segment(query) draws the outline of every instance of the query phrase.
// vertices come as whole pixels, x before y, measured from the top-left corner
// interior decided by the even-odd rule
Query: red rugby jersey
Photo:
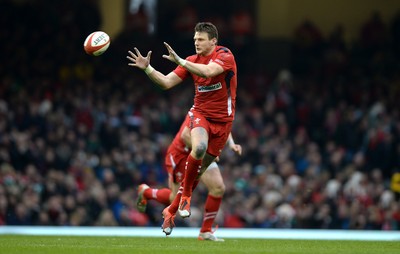
[[[223,67],[224,72],[219,75],[212,78],[206,78],[200,77],[191,73],[181,66],[178,66],[174,71],[182,80],[186,79],[189,75],[193,78],[195,86],[195,91],[194,104],[192,109],[200,113],[210,121],[221,122],[228,122],[233,121],[235,112],[236,93],[237,85],[237,69],[235,60],[233,54],[228,48],[221,46],[217,46],[213,52],[209,56],[194,55],[187,57],[185,60],[196,63],[207,64],[212,61]]]

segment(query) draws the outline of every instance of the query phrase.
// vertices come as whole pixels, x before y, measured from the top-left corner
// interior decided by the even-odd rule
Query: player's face
[[[216,44],[216,40],[215,38],[211,39],[208,38],[208,34],[205,32],[196,32],[194,36],[194,42],[196,53],[200,55],[206,55],[204,56],[211,54]]]

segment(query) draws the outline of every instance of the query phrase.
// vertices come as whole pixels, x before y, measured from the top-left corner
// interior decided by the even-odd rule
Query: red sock
[[[180,200],[182,195],[183,188],[182,184],[179,188],[175,198],[171,203],[168,210],[170,211],[168,212],[175,214],[179,207]],[[192,189],[194,190],[198,184],[200,180],[198,179],[196,179],[193,185],[193,187]]]
[[[170,203],[169,197],[170,197],[171,190],[167,188],[160,189],[156,189],[151,188],[147,189],[143,192],[143,196],[148,200],[156,200],[156,201],[165,205],[169,205]]]
[[[208,196],[205,205],[205,209],[204,213],[202,226],[200,232],[211,232],[212,230],[212,226],[214,222],[218,212],[222,199],[222,197],[216,197],[209,195]]]
[[[195,178],[195,180],[192,187],[192,191],[195,189],[200,181],[201,180],[197,178],[196,180]]]
[[[185,171],[185,176],[183,180],[184,184],[182,185],[184,186],[182,195],[191,197],[193,185],[201,169],[202,160],[197,160],[192,157],[190,153],[187,159]]]
[[[179,205],[182,194],[183,186],[182,188],[182,184],[179,188],[177,193],[174,199],[171,203],[168,210],[170,213],[175,214],[177,212]]]

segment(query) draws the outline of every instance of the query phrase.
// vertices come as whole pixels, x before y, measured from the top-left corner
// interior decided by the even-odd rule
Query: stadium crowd
[[[0,225],[145,226],[160,226],[162,207],[150,202],[144,215],[135,208],[136,187],[143,182],[153,186],[166,186],[167,176],[163,166],[164,153],[189,108],[193,92],[191,83],[167,92],[158,90],[139,71],[128,68],[125,56],[132,44],[144,49],[154,48],[152,64],[161,68],[173,68],[160,57],[163,53],[162,40],[135,26],[129,26],[114,39],[108,51],[100,57],[85,56],[82,46],[85,36],[101,26],[101,15],[93,1],[43,1],[21,1],[19,5],[8,1],[0,1],[0,181]],[[219,164],[227,187],[217,222],[222,227],[358,229],[398,230],[400,226],[400,111],[400,13],[388,24],[384,24],[377,12],[360,30],[360,38],[350,46],[344,41],[344,28],[338,26],[327,39],[322,36],[316,24],[306,21],[294,31],[291,67],[274,74],[261,67],[240,69],[236,117],[233,129],[234,140],[244,148],[240,158],[228,150],[224,151]],[[199,226],[206,189],[200,185],[192,197],[192,217],[176,222],[182,226]]]

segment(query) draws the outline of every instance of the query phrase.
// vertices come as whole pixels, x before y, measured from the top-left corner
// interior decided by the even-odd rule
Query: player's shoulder
[[[227,53],[232,54],[231,50],[228,48],[224,46],[220,46],[220,45],[216,47],[216,53]]]
[[[197,54],[193,54],[195,55],[191,55],[187,57],[186,56],[186,60],[193,62],[194,62],[197,57],[198,57]]]

